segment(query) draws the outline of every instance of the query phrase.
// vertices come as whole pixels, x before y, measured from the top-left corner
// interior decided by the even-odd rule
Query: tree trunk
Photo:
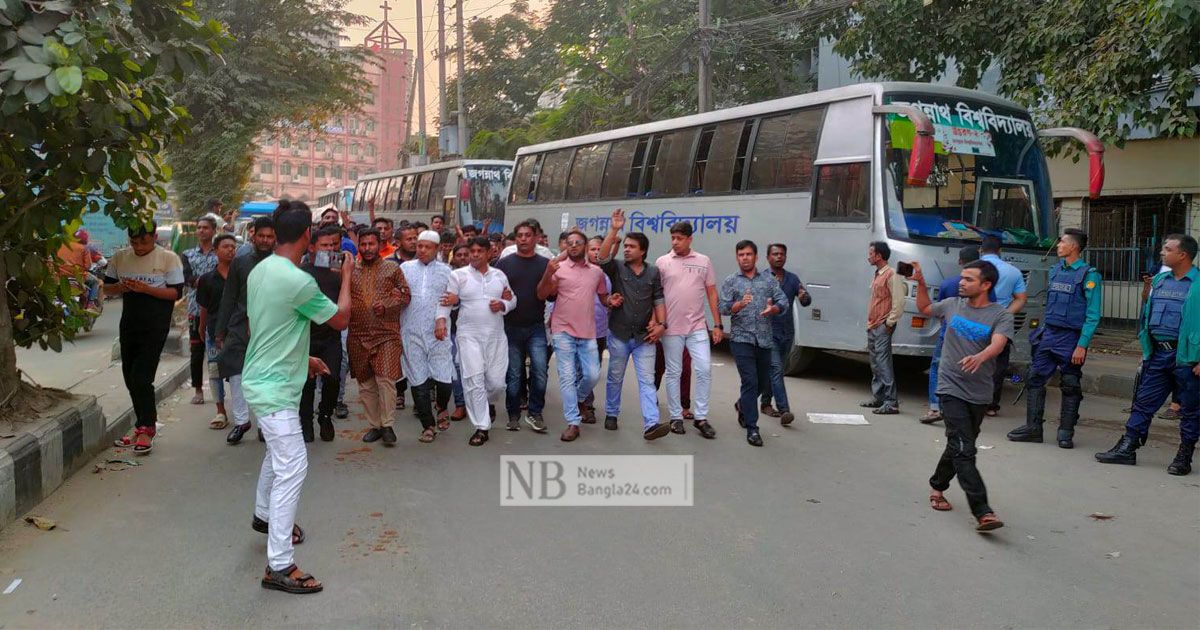
[[[5,257],[0,254],[0,401],[7,401],[19,385],[17,370],[12,318],[7,299],[7,282],[9,277],[6,267]]]

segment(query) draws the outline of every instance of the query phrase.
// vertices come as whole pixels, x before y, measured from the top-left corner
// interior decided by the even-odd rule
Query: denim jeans
[[[548,376],[548,357],[545,328],[540,322],[527,327],[505,326],[505,332],[508,343],[508,368],[506,378],[506,387],[505,406],[509,417],[519,417],[521,410],[521,393],[527,356],[530,364],[529,374],[528,413],[532,415],[543,414]]]
[[[576,338],[566,333],[554,333],[552,337],[564,417],[569,425],[580,425],[582,418],[578,405],[593,388],[599,376],[599,359],[596,340]],[[576,359],[577,355],[581,369],[582,379],[576,379]],[[532,414],[533,397],[531,389],[530,405]]]
[[[937,340],[933,352],[929,371],[928,394],[929,406],[932,411],[940,411],[940,403],[939,398],[936,393],[941,351],[943,346],[944,338],[944,327]]]
[[[871,388],[873,400],[884,406],[898,407],[898,396],[893,363],[892,348],[892,331],[884,324],[880,324],[876,328],[868,330],[868,348],[872,375]]]
[[[633,358],[639,393],[639,398],[645,429],[650,428],[659,422],[657,391],[654,384],[655,345],[646,343],[642,338],[635,336],[629,340],[623,340],[610,336],[607,342],[609,354],[609,366],[607,378],[605,412],[607,416],[619,417],[623,382],[629,358]]]
[[[664,379],[667,391],[667,403],[670,420],[681,420],[683,416],[680,394],[680,383],[682,372],[682,361],[683,351],[686,346],[691,358],[694,380],[692,392],[692,410],[697,421],[706,420],[708,415],[708,407],[711,384],[711,348],[707,330],[698,330],[687,335],[668,335],[661,338],[666,364]]]
[[[739,407],[747,429],[757,429],[759,410],[756,405],[761,393],[770,387],[772,368],[772,357],[776,352],[774,348],[765,348],[752,343],[731,342],[730,347],[735,360],[741,383],[740,390]]]
[[[763,387],[761,402],[762,406],[769,406],[775,399],[776,407],[780,412],[791,411],[784,383],[784,366],[787,358],[794,344],[794,338],[773,338],[773,350],[771,360],[771,378],[770,387]]]

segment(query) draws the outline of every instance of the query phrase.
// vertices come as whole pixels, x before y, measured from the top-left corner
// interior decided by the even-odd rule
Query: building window
[[[368,120],[366,123],[366,131],[369,133],[373,133],[376,128],[376,122],[373,120]]]
[[[282,149],[288,149],[290,146],[290,140],[286,137],[281,137],[279,141],[279,147]]]
[[[356,156],[360,154],[361,150],[361,145],[357,142],[351,144],[350,151],[351,155]]]
[[[315,177],[319,179],[326,179],[326,166],[320,165],[315,168]]]
[[[350,124],[349,128],[351,133],[358,133],[359,124],[358,119],[352,117],[350,120]]]
[[[344,153],[345,148],[343,143],[339,142],[336,142],[332,144],[334,154],[339,155]]]
[[[366,144],[365,147],[365,152],[368,157],[376,157],[376,148],[374,144]]]
[[[350,179],[356,182],[359,178],[359,171],[356,169],[351,169],[350,172]]]
[[[298,175],[302,177],[307,177],[309,174],[309,166],[303,163],[298,166]]]
[[[302,151],[307,151],[309,147],[309,144],[308,140],[303,139],[298,142],[298,148]]]
[[[269,161],[265,161],[260,164],[260,172],[263,174],[273,174],[273,162]]]
[[[325,152],[327,147],[326,141],[322,140],[317,140],[315,144],[315,150],[318,152]]]
[[[343,170],[341,166],[335,165],[331,167],[331,178],[340,180],[343,174]]]
[[[292,166],[290,162],[284,162],[280,164],[280,174],[286,176],[291,175],[292,170]]]

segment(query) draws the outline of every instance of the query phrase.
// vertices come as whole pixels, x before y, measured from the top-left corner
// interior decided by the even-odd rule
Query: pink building
[[[358,178],[370,173],[399,168],[399,152],[408,136],[406,122],[413,56],[403,36],[385,19],[365,40],[363,45],[374,52],[375,60],[363,64],[362,72],[372,85],[370,96],[362,111],[329,120],[321,130],[300,131],[261,138],[246,195],[248,199],[271,199],[285,196],[302,201],[315,201],[326,189],[354,184]]]

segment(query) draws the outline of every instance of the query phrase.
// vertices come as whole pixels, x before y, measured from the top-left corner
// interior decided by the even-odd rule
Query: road
[[[716,356],[714,397],[718,440],[704,441],[695,431],[645,444],[630,407],[617,433],[590,426],[575,444],[559,442],[560,415],[548,412],[551,435],[496,430],[484,448],[469,447],[466,423],[457,424],[430,446],[417,443],[418,423],[409,411],[401,412],[397,448],[354,442],[364,423],[356,408],[333,443],[313,443],[300,515],[309,537],[296,554],[301,566],[326,583],[326,592],[305,598],[262,590],[257,583],[265,563],[265,539],[248,527],[262,446],[253,440],[233,448],[205,426],[212,408],[187,405],[186,389],[167,401],[155,453],[128,470],[78,474],[35,511],[60,525],[48,532],[19,524],[0,532],[0,590],[21,578],[15,592],[0,596],[0,628],[375,626],[490,627],[1196,627],[1200,611],[1195,592],[1200,555],[1200,476],[1172,477],[1164,473],[1175,447],[1154,442],[1139,452],[1139,467],[1100,466],[1091,455],[1115,442],[1113,430],[1082,426],[1075,450],[1007,443],[1002,436],[1017,420],[1011,408],[985,425],[979,462],[995,508],[1009,526],[988,537],[974,532],[964,497],[956,485],[947,494],[956,511],[936,514],[927,507],[927,479],[942,447],[942,428],[917,424],[923,380],[915,374],[903,383],[905,416],[870,417],[870,426],[818,425],[800,419],[788,430],[765,418],[764,449],[747,446],[729,413],[738,381],[729,355]],[[501,454],[694,454],[696,506],[688,508],[500,508],[498,460]],[[831,358],[820,377],[787,380],[794,406],[801,412],[853,412],[866,391],[864,366]],[[1118,417],[1123,402],[1090,397],[1084,415]],[[637,400],[627,383],[626,401]]]

